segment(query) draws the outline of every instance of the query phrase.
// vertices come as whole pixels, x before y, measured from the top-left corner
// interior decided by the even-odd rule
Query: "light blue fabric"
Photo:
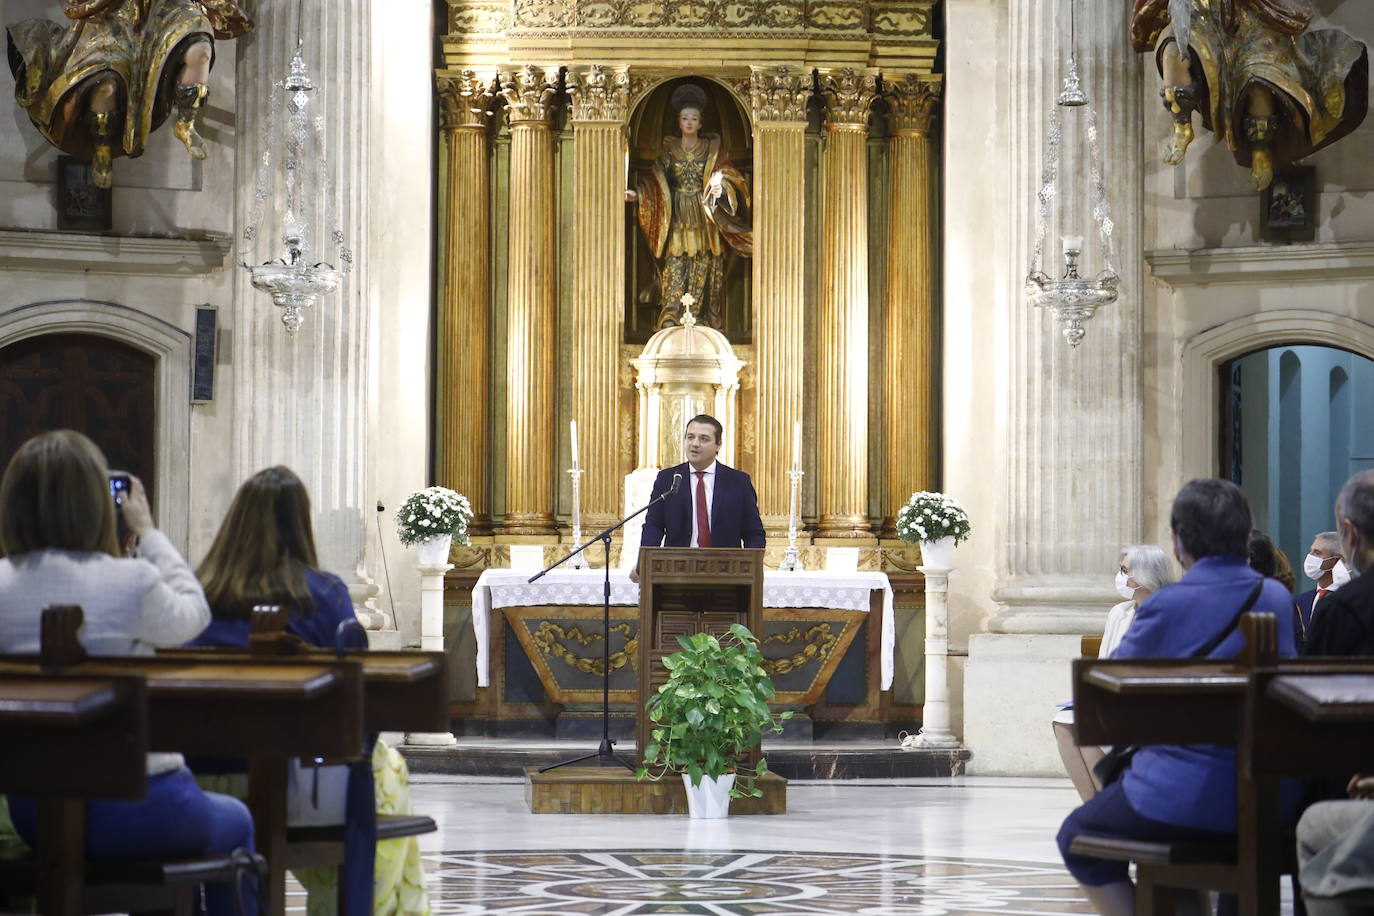
[[[1260,576],[1240,556],[1213,556],[1197,561],[1178,582],[1159,589],[1142,604],[1113,659],[1193,657],[1233,622]],[[1207,745],[1146,747],[1137,752],[1122,778],[1125,795],[1135,810],[1151,820],[1203,830],[1234,832],[1236,828],[1235,748]],[[1290,594],[1277,580],[1267,579],[1252,611],[1273,613],[1277,618],[1280,656],[1295,656],[1293,602]],[[1238,626],[1208,657],[1233,659],[1244,646],[1244,637]],[[1299,786],[1291,779],[1283,784],[1284,811],[1290,814],[1295,810]]]

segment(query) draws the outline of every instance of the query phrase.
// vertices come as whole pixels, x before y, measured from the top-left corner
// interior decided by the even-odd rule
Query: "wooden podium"
[[[679,650],[677,637],[706,632],[718,637],[727,633],[731,625],[739,622],[760,638],[763,632],[763,550],[746,548],[675,548],[647,547],[640,551],[639,645],[637,649],[638,697],[635,715],[636,758],[642,758],[642,750],[647,744],[651,724],[645,712],[645,705],[670,674],[662,664],[662,658]]]

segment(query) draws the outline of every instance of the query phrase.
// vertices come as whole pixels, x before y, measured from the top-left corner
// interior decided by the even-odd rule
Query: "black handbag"
[[[1140,747],[1132,745],[1111,748],[1093,767],[1093,774],[1100,786],[1104,788],[1119,779]],[[1265,579],[1261,578],[1252,589],[1247,599],[1228,626],[1190,657],[1199,658],[1208,656],[1238,627],[1241,617],[1252,609],[1262,591]]]

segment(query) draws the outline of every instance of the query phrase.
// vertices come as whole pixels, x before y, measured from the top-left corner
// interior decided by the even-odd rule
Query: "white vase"
[[[955,548],[955,538],[952,534],[934,541],[920,541],[922,560],[922,565],[934,568],[953,569],[953,556]]]
[[[730,795],[735,779],[735,774],[729,773],[716,778],[712,778],[703,774],[699,785],[693,787],[689,773],[682,774],[687,797],[689,816],[693,818],[724,818],[729,814]]]
[[[419,555],[418,566],[431,568],[443,566],[448,564],[452,538],[452,533],[439,534],[421,541],[417,544]]]

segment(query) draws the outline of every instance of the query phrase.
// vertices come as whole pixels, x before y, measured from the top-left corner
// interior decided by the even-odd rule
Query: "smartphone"
[[[130,490],[130,476],[125,473],[113,472],[109,474],[109,480],[112,497],[116,505],[121,506],[124,504]]]

